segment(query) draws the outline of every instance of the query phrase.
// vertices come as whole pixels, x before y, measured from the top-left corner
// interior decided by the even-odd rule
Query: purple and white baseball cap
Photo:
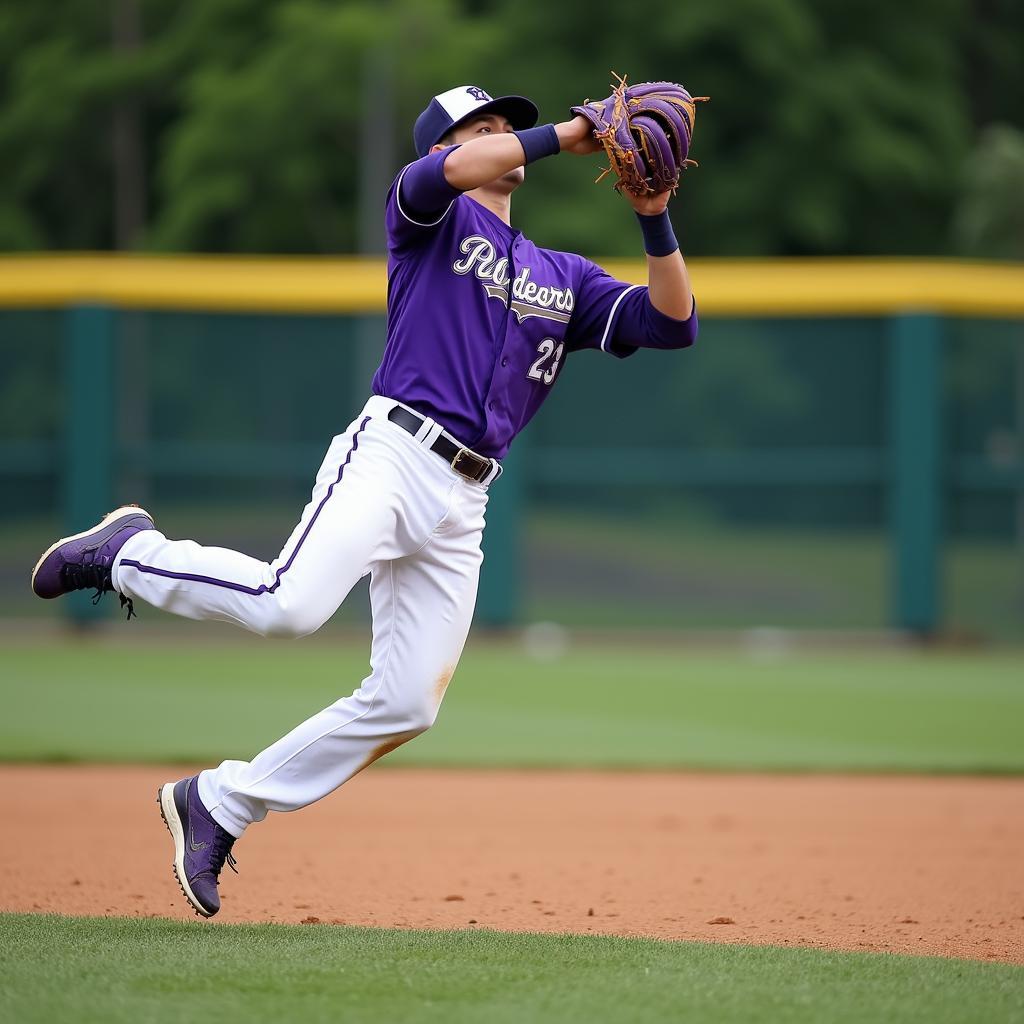
[[[427,154],[432,146],[454,127],[472,116],[484,113],[495,113],[506,117],[516,131],[529,128],[536,124],[540,113],[534,103],[524,97],[515,95],[493,98],[484,90],[476,86],[459,86],[434,97],[416,121],[413,134],[417,154],[421,157]]]

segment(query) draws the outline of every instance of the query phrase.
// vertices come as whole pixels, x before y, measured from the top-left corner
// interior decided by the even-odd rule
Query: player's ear
[[[429,152],[433,153],[441,151],[450,147],[455,143],[454,134],[454,130],[447,133],[436,143],[432,146]]]

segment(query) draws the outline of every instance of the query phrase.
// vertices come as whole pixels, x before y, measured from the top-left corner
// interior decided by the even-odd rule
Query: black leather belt
[[[491,474],[495,466],[493,460],[478,454],[467,448],[457,444],[440,433],[430,446],[430,450],[445,459],[456,473],[472,481],[481,483]],[[423,426],[424,418],[401,406],[395,406],[388,414],[389,420],[415,436]]]

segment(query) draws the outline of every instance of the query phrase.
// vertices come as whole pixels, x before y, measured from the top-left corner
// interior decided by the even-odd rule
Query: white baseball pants
[[[112,582],[118,592],[188,618],[229,620],[262,635],[301,636],[315,631],[330,618],[362,575],[371,574],[372,645],[370,674],[352,694],[307,720],[249,762],[228,761],[199,775],[199,796],[217,822],[236,837],[269,811],[293,811],[325,796],[375,760],[430,727],[463,650],[476,599],[487,487],[459,476],[428,447],[442,429],[428,418],[415,438],[386,418],[395,401],[373,396],[346,432],[334,439],[321,466],[309,504],[277,559],[268,564],[235,551],[168,539],[157,530],[139,532],[124,544],[114,564]]]

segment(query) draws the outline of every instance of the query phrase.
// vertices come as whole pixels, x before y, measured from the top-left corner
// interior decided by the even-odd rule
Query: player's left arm
[[[617,312],[611,317],[606,340],[602,347],[615,354],[630,352],[637,347],[667,349],[683,348],[693,344],[697,335],[697,319],[696,306],[688,272],[677,242],[667,208],[669,192],[638,198],[626,195],[637,216],[647,257],[648,285],[629,288],[619,297]]]
[[[667,208],[670,193],[665,193],[641,197],[626,196],[639,219],[647,253],[648,294],[651,305],[660,313],[675,320],[684,321],[689,319],[693,311],[694,302],[692,288],[684,259],[675,238]]]
[[[614,278],[597,265],[581,258],[581,271],[577,287],[576,305],[566,336],[567,351],[595,348],[621,358],[631,356],[638,348],[679,349],[692,345],[696,340],[698,328],[697,310],[688,272],[667,213],[667,194],[630,201],[637,214],[647,256],[648,285],[632,284]]]

